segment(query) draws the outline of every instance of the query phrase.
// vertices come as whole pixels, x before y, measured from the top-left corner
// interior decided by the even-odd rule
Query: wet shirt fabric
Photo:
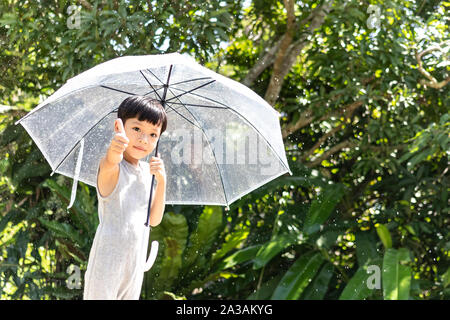
[[[123,159],[119,164],[119,176],[117,184],[110,195],[103,197],[98,190],[98,180],[96,186],[98,201],[98,208],[99,222],[89,256],[87,269],[84,278],[84,300],[138,300],[140,295],[143,280],[149,236],[149,228],[145,226],[151,182],[149,163],[140,161],[137,167]],[[98,178],[99,166],[96,171]]]

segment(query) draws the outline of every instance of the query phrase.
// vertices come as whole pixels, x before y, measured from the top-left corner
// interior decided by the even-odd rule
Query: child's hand
[[[166,174],[163,160],[159,157],[160,155],[158,151],[157,157],[152,156],[149,162],[150,166],[150,173],[155,176],[155,177],[158,182],[163,182],[163,184],[166,180]]]
[[[116,133],[113,138],[107,152],[107,158],[108,162],[112,163],[117,164],[121,162],[123,158],[123,153],[128,146],[129,140],[126,135],[124,127],[122,120],[119,117],[115,122],[114,130]],[[117,123],[117,128],[115,127]]]

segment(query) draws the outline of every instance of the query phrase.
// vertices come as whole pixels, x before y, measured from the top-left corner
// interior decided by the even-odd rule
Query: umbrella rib
[[[37,112],[41,112],[44,108],[42,107],[48,106],[49,102],[44,105],[40,104],[41,105],[39,108],[35,108],[33,109],[20,119],[15,122],[15,126],[21,122],[26,119],[30,116],[35,114]],[[62,99],[66,98],[74,92],[69,92],[59,97],[55,100],[49,103],[57,103],[61,101]],[[102,85],[98,85],[101,87],[112,90],[132,95],[136,95],[134,94],[129,92],[123,91]],[[75,91],[80,91],[88,89],[96,88],[99,86],[95,85],[90,85],[92,86],[86,86],[78,89]],[[46,101],[48,100],[47,98]]]
[[[229,205],[228,202],[227,195],[226,193],[224,184],[222,174],[219,167],[217,163],[217,158],[215,154],[214,149],[211,145],[207,135],[206,134],[203,128],[204,127],[199,126],[202,131],[204,136],[205,136],[212,153],[215,160],[216,167],[220,178],[223,190],[223,192],[227,206]],[[198,124],[199,122],[198,120],[194,115],[183,103],[179,98],[175,96],[177,99],[185,108],[191,115],[196,121]],[[169,87],[169,91],[173,94],[173,93]]]
[[[184,83],[195,81],[201,80],[212,79],[211,77],[201,77],[203,78],[198,78],[186,80],[175,83],[172,84],[172,86]]]
[[[222,103],[213,99],[203,96],[198,94],[192,93],[192,91],[200,88],[203,86],[213,82],[214,80],[199,87],[193,89],[189,91],[186,91],[178,88],[174,88],[173,86],[181,83],[190,81],[207,79],[211,79],[211,77],[205,77],[203,78],[198,78],[184,81],[176,83],[171,85],[174,90],[182,91],[184,94],[189,93],[196,96],[200,97],[222,105],[226,108],[230,108],[229,107]],[[162,84],[164,85],[164,83],[155,75],[148,69],[145,69],[149,72]],[[143,95],[146,95],[152,92],[150,90],[150,92],[149,92]],[[171,97],[170,101],[172,99]]]
[[[213,82],[217,81],[216,80],[212,80],[212,81],[206,83],[199,86],[188,91],[180,90],[185,92],[183,92],[183,93],[177,96],[175,96],[167,100],[168,101],[170,101],[176,98],[178,99],[180,97],[186,94],[191,93],[191,92],[201,88],[212,83]],[[174,89],[176,89],[175,87]]]
[[[148,83],[160,100],[161,100],[161,98],[155,89],[149,81],[145,76],[141,70],[139,70],[142,76],[143,76],[147,83]],[[145,94],[146,95],[148,94],[151,93],[151,91]]]
[[[69,151],[65,157],[61,160],[55,169],[52,173],[53,174],[71,153],[74,149],[85,136],[89,134],[92,129],[96,127],[96,125],[109,115],[109,114],[113,112],[118,109],[116,109],[109,112],[98,121],[91,128],[79,139]],[[198,126],[182,115],[176,111],[175,110],[173,110],[187,121],[196,127],[200,129],[203,129]],[[173,109],[169,104],[168,106]]]
[[[250,121],[240,113],[237,111],[233,109],[229,108],[230,110],[236,114],[242,119],[258,133],[264,140],[270,148],[275,155],[276,155],[279,160],[288,171],[291,172],[291,170],[287,167],[286,166],[278,154],[274,149],[267,139],[261,133]]]
[[[152,73],[150,69],[145,69],[152,74],[163,86],[164,84],[153,72]]]
[[[114,88],[103,85],[100,85],[100,87],[101,87],[112,90],[117,91],[123,93],[125,93],[131,95],[137,95],[134,93],[129,92]]]
[[[242,114],[235,110],[229,107],[228,107],[222,103],[218,102],[214,100],[197,94],[190,92],[185,92],[188,93],[198,96],[205,99],[213,101],[219,104],[223,105],[232,112],[233,112],[238,115],[241,119],[243,119],[261,136],[276,156],[286,169],[290,172],[290,169],[286,167],[286,166],[272,146],[269,142],[253,124],[245,118]],[[173,88],[172,89],[176,90],[185,91],[181,89]]]
[[[290,172],[290,169],[286,167],[286,166],[272,146],[267,140],[255,126],[242,115],[237,111],[229,107],[228,107],[224,104],[214,100],[215,99],[208,98],[198,94],[190,92],[191,91],[187,92],[181,89],[176,88],[172,88],[172,89],[182,91],[186,93],[190,93],[191,95],[195,95],[205,99],[210,100],[216,103],[223,105],[228,109],[237,114],[240,118],[245,120],[257,133],[261,136],[270,148],[278,158],[285,168]]]
[[[175,83],[171,84],[172,87],[176,85],[178,85],[184,83],[201,80],[212,79],[211,77],[203,77],[201,78],[190,79],[188,80],[182,81]],[[149,94],[153,92],[157,93],[156,92],[156,91],[146,78],[147,81],[151,87],[152,87],[153,91],[147,92],[144,96]],[[158,79],[152,72],[152,75],[156,78],[162,83],[160,79]],[[183,91],[184,90],[178,89],[179,90]],[[143,76],[145,77],[144,74]],[[175,87],[174,89],[176,89]],[[159,98],[159,95],[158,96]]]
[[[202,129],[197,125],[195,124],[184,116],[178,112],[171,106],[167,103],[167,106],[173,110],[179,115],[187,121],[196,127],[200,129]]]
[[[83,139],[92,131],[92,129],[96,127],[98,123],[99,123],[111,113],[118,109],[116,109],[111,111],[110,111],[107,113],[90,128],[74,145],[69,151],[64,158],[60,161],[56,167],[52,172],[51,175],[53,175],[60,166],[71,153],[74,149],[80,142]]]
[[[185,103],[186,104],[180,103],[170,102],[173,104],[189,106],[198,107],[216,108],[223,109],[230,109],[227,107],[218,106],[206,105],[191,104]]]
[[[176,88],[172,88],[172,89],[184,92],[184,93],[188,93],[192,95],[197,96],[199,97],[210,101],[224,106],[224,107],[229,109],[229,107],[223,103],[220,102],[202,95],[190,92],[188,92],[182,89]]]

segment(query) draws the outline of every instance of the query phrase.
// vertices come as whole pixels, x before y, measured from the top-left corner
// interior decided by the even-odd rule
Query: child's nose
[[[141,140],[143,142],[148,142],[147,139],[147,135],[143,134],[145,135],[140,136],[139,140]]]
[[[139,139],[143,141],[147,141],[147,135],[150,139],[150,134],[148,135],[144,133],[141,133],[139,137]]]

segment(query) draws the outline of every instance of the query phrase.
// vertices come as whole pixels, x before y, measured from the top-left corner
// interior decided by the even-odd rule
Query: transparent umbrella
[[[74,179],[69,209],[75,200],[77,182],[81,181],[95,187],[98,164],[106,152],[114,133],[113,126],[120,103],[129,95],[147,95],[162,102],[167,114],[168,122],[166,131],[161,135],[156,148],[145,160],[158,152],[164,160],[167,178],[166,187],[166,204],[213,205],[229,206],[233,202],[255,189],[286,173],[292,174],[287,162],[279,122],[280,114],[258,95],[244,85],[203,67],[190,57],[176,53],[159,55],[127,56],[116,58],[98,65],[70,79],[60,89],[18,121],[28,132],[54,171],[50,174],[59,173]],[[148,201],[150,205],[153,191],[154,175]],[[150,209],[149,205],[146,223],[148,227]]]

